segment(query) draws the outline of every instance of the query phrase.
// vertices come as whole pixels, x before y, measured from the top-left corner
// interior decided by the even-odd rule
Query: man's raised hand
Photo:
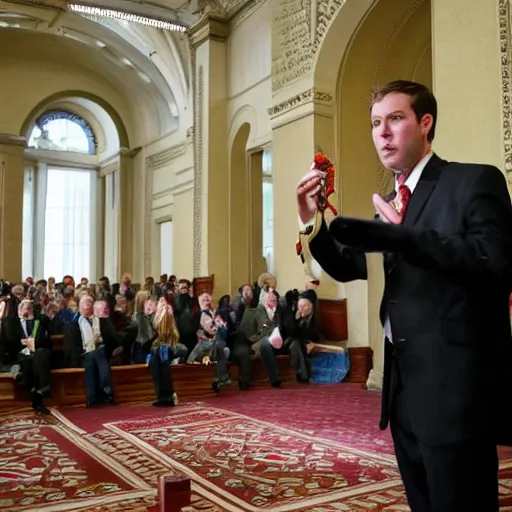
[[[300,220],[305,224],[312,220],[315,216],[318,209],[318,201],[317,196],[321,188],[320,180],[325,177],[325,173],[316,169],[312,168],[299,182],[297,186],[297,196],[298,212]]]

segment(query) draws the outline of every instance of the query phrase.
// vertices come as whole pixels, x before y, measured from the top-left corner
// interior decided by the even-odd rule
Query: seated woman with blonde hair
[[[179,343],[179,334],[177,329],[172,306],[162,297],[157,304],[156,311],[154,317],[154,326],[157,336],[152,345],[150,354],[148,356],[148,364],[153,378],[157,400],[152,404],[155,406],[174,406],[177,402],[177,396],[174,389],[171,368],[171,364],[174,359],[186,358],[187,353],[187,349],[183,344]]]

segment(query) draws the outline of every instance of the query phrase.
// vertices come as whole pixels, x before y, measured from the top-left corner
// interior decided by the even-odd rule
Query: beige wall
[[[120,90],[116,89],[100,75],[74,65],[47,61],[22,60],[2,57],[0,61],[0,73],[2,77],[2,86],[0,90],[0,133],[19,133],[22,126],[33,109],[47,98],[55,94],[65,91],[83,91],[99,97],[108,102],[121,117],[131,139],[137,139],[137,131],[134,125],[134,105]]]
[[[509,14],[507,10],[508,1],[484,2],[477,0],[432,0],[432,23],[434,70],[434,88],[439,106],[439,121],[434,148],[445,159],[493,164],[504,170],[504,139],[502,119],[502,101],[510,101],[510,65],[506,66],[510,53],[507,43],[510,39],[510,34],[506,34]],[[501,38],[499,30],[505,31]],[[510,127],[507,137],[510,142]],[[502,93],[504,85],[508,89]],[[500,65],[504,58],[505,66]]]

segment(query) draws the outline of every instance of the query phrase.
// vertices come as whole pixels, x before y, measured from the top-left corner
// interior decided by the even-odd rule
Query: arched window
[[[81,117],[71,112],[61,110],[47,112],[38,118],[30,135],[28,146],[33,148],[60,151],[73,152],[87,154],[95,154],[97,145],[96,137],[89,124]]]

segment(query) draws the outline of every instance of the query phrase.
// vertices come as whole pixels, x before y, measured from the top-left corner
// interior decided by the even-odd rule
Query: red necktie
[[[394,200],[399,204],[398,214],[399,213],[402,223],[406,212],[408,205],[409,200],[411,196],[411,191],[405,183],[410,174],[409,172],[402,172],[397,176],[397,180],[398,188],[397,197],[398,201]]]

